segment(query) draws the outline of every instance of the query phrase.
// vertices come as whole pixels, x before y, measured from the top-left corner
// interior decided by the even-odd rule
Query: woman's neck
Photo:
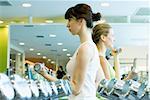
[[[106,46],[102,43],[98,43],[97,46],[100,56],[101,55],[105,57],[106,50]]]
[[[84,28],[80,33],[79,35],[80,39],[80,43],[82,43],[88,41],[92,41],[91,32],[91,30],[87,28]]]

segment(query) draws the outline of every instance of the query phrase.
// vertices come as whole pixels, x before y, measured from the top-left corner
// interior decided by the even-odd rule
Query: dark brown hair
[[[93,32],[92,37],[94,43],[97,44],[99,42],[101,35],[103,35],[107,36],[109,33],[109,29],[112,27],[108,24],[104,23],[100,23],[98,24],[93,28]]]
[[[65,14],[65,19],[67,19],[75,17],[77,19],[84,18],[86,20],[86,24],[88,28],[92,28],[93,26],[93,21],[97,21],[100,20],[101,16],[101,14],[99,13],[94,14],[92,11],[91,7],[89,5],[85,4],[77,4],[77,5],[68,9]]]

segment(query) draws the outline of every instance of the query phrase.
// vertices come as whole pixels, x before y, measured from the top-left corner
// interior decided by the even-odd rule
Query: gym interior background
[[[150,84],[150,59],[150,38],[150,0],[0,0],[0,73],[8,73],[14,70],[16,74],[22,77],[25,77],[25,69],[26,71],[25,63],[29,63],[31,70],[36,62],[44,63],[48,68],[53,70],[53,73],[55,73],[59,65],[63,66],[64,70],[66,64],[73,54],[80,42],[79,42],[78,38],[72,36],[69,32],[66,27],[66,21],[64,18],[65,11],[70,7],[78,3],[85,3],[90,4],[94,12],[99,12],[102,14],[102,18],[101,22],[106,22],[110,24],[114,30],[115,36],[115,47],[124,49],[120,55],[120,61],[121,67],[120,71],[122,75],[127,74],[134,66],[135,71],[138,75],[140,82],[144,81],[148,81]],[[112,58],[110,58],[110,62],[112,62]]]

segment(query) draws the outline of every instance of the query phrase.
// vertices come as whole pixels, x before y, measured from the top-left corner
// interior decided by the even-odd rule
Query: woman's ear
[[[106,40],[106,36],[105,35],[101,35],[100,37],[102,41],[105,41]]]
[[[84,20],[85,19],[82,18],[78,19],[78,22],[82,24]]]

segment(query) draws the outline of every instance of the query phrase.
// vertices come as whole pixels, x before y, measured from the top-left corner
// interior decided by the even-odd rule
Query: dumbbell
[[[52,98],[60,97],[69,95],[70,93],[71,95],[71,91],[69,83],[67,80],[59,80],[55,82],[50,82],[50,83],[52,90]],[[34,65],[34,69],[37,73],[41,73],[39,72],[44,69],[41,69],[45,67],[43,66],[45,65],[38,63]]]
[[[117,80],[115,78],[110,80],[105,79],[101,80],[100,85],[99,83],[98,91],[97,91],[99,95],[103,97],[108,99],[109,100],[115,99],[119,98],[114,95],[113,96],[114,86],[116,84]]]
[[[105,86],[104,84],[105,90],[103,91],[107,94],[105,95],[109,95],[113,92],[114,88],[115,83],[116,85],[117,80],[114,78],[110,80],[111,81],[106,82]]]
[[[113,93],[118,96],[118,99],[122,100],[126,100],[128,95],[130,91],[131,81],[129,80],[125,81],[121,80],[118,80],[114,86],[114,90]]]
[[[147,86],[145,94],[142,98],[141,100],[150,100],[150,87]]]
[[[107,87],[106,88],[106,83],[108,83],[108,80],[104,79],[102,80],[101,80],[99,85],[97,91],[100,95],[103,95],[104,91]]]
[[[0,73],[0,100],[12,100],[14,98],[15,94],[13,87],[10,81],[10,80],[7,75]]]
[[[46,85],[44,81],[45,80],[37,80],[37,82],[36,82],[38,86],[40,93],[40,98],[47,98],[49,96]]]
[[[147,82],[143,82],[143,84],[142,82],[138,90],[137,95],[137,96],[140,100],[144,95],[146,91],[146,88],[148,83]]]
[[[22,78],[18,75],[15,74],[14,76],[13,74],[14,80],[11,80],[14,88],[16,92],[15,100],[16,99],[30,99],[32,95],[32,93],[26,80]]]
[[[140,83],[136,81],[132,81],[134,80],[130,81],[132,82],[132,84],[130,88],[130,93],[128,97],[129,99],[134,100],[141,100],[145,94],[146,92],[146,90],[147,82]]]
[[[39,90],[37,85],[35,81],[31,80],[28,80],[28,84],[30,89],[32,93],[32,98],[36,99],[37,98],[39,97]]]
[[[43,69],[41,68],[44,68],[43,64],[39,63],[37,63],[34,65],[34,69],[37,73],[41,73],[39,72]]]
[[[68,96],[72,93],[70,85],[68,81],[66,80],[60,80],[62,79],[59,80],[55,82],[51,82],[51,86],[53,90],[53,93],[52,98],[56,98],[66,96]]]

